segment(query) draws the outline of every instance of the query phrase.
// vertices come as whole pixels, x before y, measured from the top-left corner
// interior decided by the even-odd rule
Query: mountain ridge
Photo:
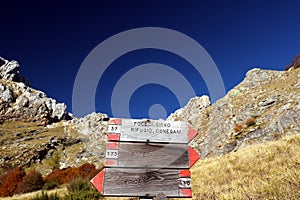
[[[69,167],[77,167],[87,162],[101,168],[104,162],[106,145],[106,135],[108,127],[108,115],[100,113],[92,113],[82,118],[73,117],[71,113],[67,113],[65,103],[56,103],[56,100],[47,97],[45,93],[31,88],[28,80],[20,76],[18,62],[5,60],[0,57],[0,94],[0,166],[19,166],[37,170],[44,175],[49,174],[53,168],[52,163],[56,155],[60,155],[56,164],[62,169]],[[247,72],[245,79],[231,90],[222,98],[211,104],[208,96],[194,97],[187,104],[170,115],[167,120],[180,120],[187,121],[200,133],[190,144],[200,153],[202,160],[217,159],[253,145],[259,145],[271,141],[279,141],[283,138],[298,135],[300,131],[300,68],[291,67],[286,71],[263,70],[255,68]]]
[[[300,133],[300,127],[300,70],[296,69],[287,71],[282,71],[264,70],[255,68],[247,72],[245,79],[242,82],[232,89],[222,98],[217,101],[213,104],[209,106],[209,100],[207,96],[193,98],[184,108],[180,109],[169,116],[168,120],[186,120],[194,126],[198,130],[199,134],[194,142],[193,146],[198,149],[202,157],[220,156],[248,145],[256,143],[262,143],[263,141],[274,140],[286,135]]]

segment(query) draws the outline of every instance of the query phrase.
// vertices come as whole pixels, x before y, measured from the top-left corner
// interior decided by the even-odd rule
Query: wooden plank
[[[105,168],[97,175],[91,180],[92,183],[102,195],[109,196],[131,196],[142,197],[144,196],[153,197],[161,193],[165,194],[168,197],[191,197],[192,195],[191,183],[190,174],[189,170],[181,170],[151,169],[153,170],[145,169],[114,168]]]
[[[190,168],[189,155],[191,151],[188,146],[188,144],[173,144],[151,143],[140,143],[118,142],[108,142],[106,152],[106,167],[121,167],[154,168],[175,168],[186,169]]]
[[[187,122],[177,121],[150,120],[148,119],[132,119],[114,118],[109,121],[108,140],[117,141],[121,141],[154,142],[180,143],[188,143],[198,134],[197,131],[187,124]]]

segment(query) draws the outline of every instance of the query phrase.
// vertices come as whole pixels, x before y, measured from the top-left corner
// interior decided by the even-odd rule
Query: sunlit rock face
[[[34,89],[29,86],[29,82],[25,77],[20,76],[19,72],[20,64],[16,61],[8,61],[0,57],[0,112],[0,117],[1,121],[10,120],[38,121],[42,124],[49,124],[49,123],[61,121],[61,120],[70,118],[69,114],[66,111],[66,105],[63,103],[57,103],[55,99],[48,98],[44,92]]]
[[[239,84],[227,93],[227,95],[209,106],[209,101],[207,96],[193,98],[185,107],[178,110],[169,116],[168,120],[185,120],[198,130],[199,134],[192,144],[200,153],[202,157],[210,157],[223,155],[255,143],[262,143],[269,140],[275,140],[285,135],[296,134],[300,133],[300,72],[299,68],[287,71],[277,71],[265,70],[254,68],[247,73],[245,79]]]

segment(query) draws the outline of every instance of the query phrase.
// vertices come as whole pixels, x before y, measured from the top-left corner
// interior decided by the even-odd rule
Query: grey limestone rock
[[[275,140],[289,134],[300,134],[300,92],[299,87],[300,73],[299,69],[288,71],[280,71],[264,70],[256,68],[249,71],[243,81],[234,88],[224,97],[209,106],[205,106],[199,110],[192,100],[183,108],[170,115],[169,120],[187,120],[199,133],[192,145],[200,152],[202,158],[223,155],[255,143],[261,143],[270,140]]]
[[[39,121],[46,124],[59,121],[70,118],[70,116],[66,110],[66,105],[63,103],[57,103],[53,98],[48,98],[44,92],[31,88],[28,83],[29,83],[26,79],[20,76],[19,71],[20,66],[17,61],[8,61],[0,57],[0,113],[0,117],[1,121],[12,120]]]

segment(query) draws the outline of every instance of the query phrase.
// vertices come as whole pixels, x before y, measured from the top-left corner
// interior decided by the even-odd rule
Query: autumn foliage
[[[35,170],[33,170],[31,171],[23,177],[22,181],[19,183],[15,193],[26,193],[39,190],[42,189],[43,185],[44,185],[44,181],[42,175],[38,172]]]
[[[237,132],[241,132],[243,128],[243,125],[239,124],[235,124],[234,130],[237,134]]]
[[[95,176],[99,172],[94,165],[86,163],[78,167],[69,167],[65,169],[57,169],[53,170],[50,174],[43,178],[41,174],[35,170],[33,170],[26,174],[23,168],[17,167],[13,169],[2,169],[0,175],[0,197],[13,196],[14,194],[25,193],[34,191],[42,189],[45,184],[50,185],[54,183],[57,185],[68,183],[76,179],[82,179],[89,180]]]
[[[7,174],[5,181],[4,180],[0,188],[0,197],[11,196],[14,194],[16,194],[16,192],[18,185],[22,180],[25,175],[26,175],[24,169],[20,168],[21,167],[16,167],[16,168],[9,172]]]
[[[49,175],[45,177],[45,181],[48,182],[55,182],[59,184],[59,185],[70,182],[71,181],[77,178],[91,179],[92,178],[100,171],[96,169],[94,165],[87,163],[86,163],[77,168],[68,167],[67,169],[57,169],[52,171]]]

